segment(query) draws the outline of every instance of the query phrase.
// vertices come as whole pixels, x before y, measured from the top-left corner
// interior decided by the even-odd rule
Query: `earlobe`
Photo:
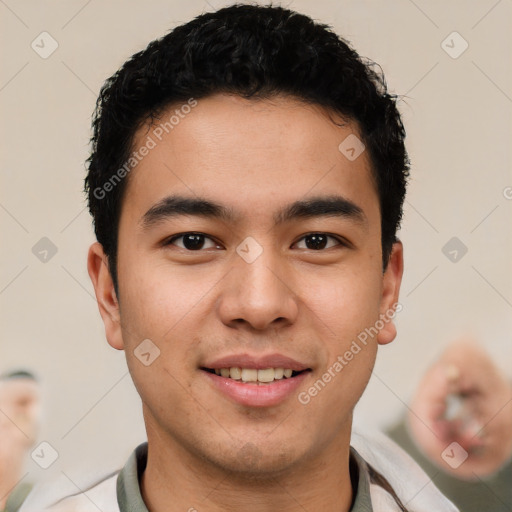
[[[102,245],[97,242],[91,245],[88,255],[88,272],[94,287],[99,310],[105,326],[106,337],[109,344],[114,348],[120,350],[124,349],[124,345],[120,323],[119,305],[109,268],[107,256],[105,254]]]
[[[393,246],[389,261],[383,276],[383,281],[381,302],[380,319],[384,325],[379,331],[377,338],[378,343],[382,345],[392,342],[395,338],[397,333],[394,321],[395,316],[403,308],[399,302],[399,296],[400,288],[403,272],[403,244],[398,240]]]

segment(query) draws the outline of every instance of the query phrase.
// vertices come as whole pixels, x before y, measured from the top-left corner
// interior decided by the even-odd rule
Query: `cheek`
[[[329,279],[311,281],[307,288],[306,295],[311,298],[306,304],[326,351],[326,358],[323,362],[319,377],[321,381],[316,386],[317,390],[329,389],[322,393],[326,402],[355,405],[369,380],[374,365],[377,349],[375,325],[379,317],[380,293],[379,294],[381,274],[379,270],[367,270],[361,274],[351,269],[346,275],[341,272]]]
[[[159,401],[164,397],[181,396],[184,390],[182,386],[186,385],[188,373],[194,369],[195,354],[199,351],[198,342],[194,335],[200,324],[200,319],[205,317],[210,307],[208,293],[219,279],[198,268],[194,271],[177,267],[171,267],[168,262],[144,263],[144,258],[126,260],[119,273],[121,298],[120,304],[121,320],[127,363],[136,387],[145,402],[149,400],[156,408],[160,407]]]
[[[334,335],[335,334],[342,344],[349,338],[354,338],[361,332],[375,323],[379,316],[380,300],[380,291],[382,284],[382,275],[379,270],[368,267],[360,270],[354,268],[340,269],[327,276],[316,276],[317,278],[309,279],[307,285],[303,289],[304,302]]]
[[[154,262],[150,258],[141,256],[137,259],[126,260],[123,266],[119,268],[121,322],[127,333],[128,338],[124,342],[133,343],[133,338],[142,339],[148,338],[163,343],[175,332],[180,330],[190,317],[198,314],[204,307],[208,299],[208,291],[214,287],[219,278],[211,272],[209,273],[198,267],[194,269],[170,265],[165,261]]]

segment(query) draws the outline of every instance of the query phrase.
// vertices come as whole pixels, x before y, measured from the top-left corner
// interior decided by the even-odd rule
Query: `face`
[[[167,132],[156,124],[139,129],[133,147],[154,146],[130,174],[121,211],[118,244],[119,297],[115,295],[101,246],[94,244],[89,255],[89,271],[94,283],[109,343],[125,352],[131,375],[142,399],[148,437],[221,468],[256,474],[287,470],[304,461],[324,456],[337,444],[348,446],[352,411],[371,375],[378,344],[390,342],[396,334],[388,311],[397,301],[402,268],[401,244],[396,243],[387,270],[383,274],[379,202],[366,151],[351,160],[338,148],[347,136],[359,134],[355,124],[336,125],[324,110],[287,98],[255,101],[224,94],[202,99]],[[179,106],[174,106],[161,117],[164,123]],[[365,329],[373,327],[363,344]]]
[[[17,377],[0,381],[0,409],[4,414],[0,414],[0,438],[8,440],[9,450],[18,448],[27,449],[32,445],[36,437],[40,408],[40,396],[39,385],[32,379],[21,377]]]

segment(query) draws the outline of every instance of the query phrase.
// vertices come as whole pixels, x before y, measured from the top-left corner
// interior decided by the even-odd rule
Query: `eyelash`
[[[203,233],[199,232],[187,232],[176,235],[175,235],[165,241],[163,245],[166,246],[171,245],[175,245],[172,243],[188,235],[196,235],[203,236],[204,238],[209,240],[213,242],[214,244],[219,245],[213,238]],[[203,249],[197,251],[189,250],[184,247],[180,247],[180,249],[188,250],[190,252],[199,252]]]
[[[186,232],[179,234],[175,235],[168,239],[163,243],[164,246],[175,245],[174,242],[188,235],[198,235],[203,237],[209,240],[218,246],[222,244],[217,242],[211,237],[203,233],[199,232]],[[338,246],[347,247],[348,243],[339,237],[328,233],[322,232],[312,232],[304,235],[293,244],[294,245],[305,239],[309,236],[318,235],[323,235],[327,237],[336,241]],[[204,249],[195,250],[187,249],[186,247],[178,247],[181,249],[185,250],[189,252],[200,252]],[[326,248],[325,248],[316,250],[308,249],[315,252],[321,252],[326,250]],[[328,249],[332,248],[333,246],[327,248]]]

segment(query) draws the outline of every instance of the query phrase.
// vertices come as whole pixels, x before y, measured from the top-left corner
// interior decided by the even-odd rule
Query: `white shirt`
[[[383,487],[369,479],[367,464],[385,477],[408,512],[458,512],[457,508],[441,494],[423,470],[399,447],[382,433],[357,430],[352,432],[351,445],[355,451],[359,474],[359,482],[353,512],[402,512],[396,501]],[[36,486],[18,512],[98,512],[147,512],[140,493],[139,477],[145,466],[145,455],[147,448],[145,444],[139,446],[122,469],[101,477],[81,481],[78,485],[84,491],[77,493],[76,488],[72,489],[69,481],[63,478],[56,481],[54,485]]]

